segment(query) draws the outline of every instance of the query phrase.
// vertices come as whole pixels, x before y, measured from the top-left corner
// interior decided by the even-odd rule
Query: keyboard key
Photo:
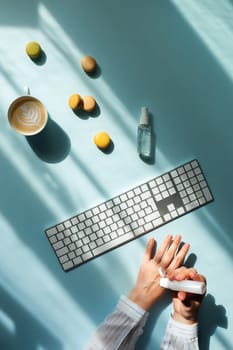
[[[57,240],[56,236],[51,236],[49,239],[50,243],[52,244],[56,242],[57,242]]]
[[[69,252],[68,248],[67,247],[63,247],[63,248],[57,250],[56,253],[59,258],[61,256],[64,255]]]
[[[158,212],[154,212],[144,217],[145,222],[147,223],[152,221],[158,218]]]
[[[207,187],[203,189],[203,192],[207,201],[208,201],[212,200],[212,196],[208,188]]]
[[[88,252],[82,255],[83,262],[84,261],[88,260],[93,257],[92,253],[89,251]]]
[[[67,228],[71,227],[72,225],[71,221],[69,220],[68,220],[64,222],[64,226]]]
[[[163,224],[164,223],[162,218],[161,217],[157,218],[159,219],[153,220],[153,224],[154,228],[155,228]]]
[[[75,257],[77,258],[73,259],[73,263],[74,265],[78,265],[82,263],[83,262],[81,258],[82,257],[77,256],[79,257]]]
[[[63,255],[63,256],[59,258],[60,263],[62,264],[68,261],[69,260],[67,255]]]
[[[135,236],[139,236],[139,235],[143,234],[144,230],[143,231],[143,227],[139,227],[135,229],[134,232]]]
[[[192,210],[197,207],[198,207],[199,203],[196,199],[195,201],[192,202],[187,204],[188,205],[185,205],[186,210],[188,211]]]
[[[57,243],[53,244],[53,248],[56,250],[60,249],[60,248],[64,247],[64,245],[62,241],[58,241]]]
[[[98,247],[92,251],[93,255],[96,256],[104,252],[113,248],[134,238],[134,237],[133,233],[129,232],[123,236],[121,236],[117,238],[116,239],[106,243]]]
[[[54,227],[52,228],[47,230],[46,232],[48,237],[49,237],[56,234],[58,232],[56,227]]]
[[[64,262],[63,267],[65,271],[71,269],[74,265],[72,261],[69,261],[65,263]]]

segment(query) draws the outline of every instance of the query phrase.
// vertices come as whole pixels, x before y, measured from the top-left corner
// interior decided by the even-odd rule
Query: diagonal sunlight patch
[[[232,4],[227,0],[218,1],[206,0],[171,0],[189,23],[219,62],[231,78],[233,78],[233,63],[232,59],[233,49],[233,42],[232,38],[233,34],[233,24],[232,26],[233,10]]]
[[[74,72],[69,76],[77,76],[81,68],[79,63],[84,54],[77,46],[76,44],[69,36],[48,10],[45,5],[40,3],[38,8],[39,22],[41,29],[53,45],[56,51],[64,58],[66,58],[66,65]],[[81,85],[83,85],[83,89],[88,91],[92,90],[101,106],[107,106],[107,114],[111,119],[116,120],[115,127],[120,127],[122,132],[130,136],[131,141],[135,142],[135,125],[134,118],[127,108],[116,95],[111,88],[101,76],[98,79],[98,86],[96,82],[89,79],[82,79]],[[59,37],[59,40],[55,40],[56,37]],[[80,79],[83,77],[80,73]]]
[[[56,279],[31,250],[19,240],[12,227],[2,215],[0,215],[0,224],[3,237],[0,249],[1,260],[0,273],[0,284],[22,307],[46,328],[57,341],[63,345],[63,349],[69,350],[78,349],[80,342],[82,342],[82,337],[85,332],[81,332],[77,337],[77,330],[86,328],[89,329],[91,325],[91,321],[78,305]],[[2,313],[0,313],[0,322],[4,322],[5,326],[12,332],[17,332],[17,325]]]
[[[16,174],[18,173],[23,178],[27,179],[27,183],[31,190],[36,192],[37,194],[50,210],[55,213],[59,216],[64,216],[64,206],[60,202],[53,199],[48,190],[41,181],[41,176],[37,176],[33,167],[32,163],[28,162],[28,160],[25,156],[25,154],[18,146],[17,153],[17,157],[15,157],[15,149],[16,151],[15,145],[9,140],[11,140],[8,135],[2,134],[0,140],[0,145],[1,149],[5,156],[8,161],[11,162]],[[49,183],[50,188],[56,187],[56,183],[50,179],[45,180]]]
[[[0,309],[0,323],[4,328],[6,331],[13,335],[16,333],[16,326],[14,321],[7,313]]]

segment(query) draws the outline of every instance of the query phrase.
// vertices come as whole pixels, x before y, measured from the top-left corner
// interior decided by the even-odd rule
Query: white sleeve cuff
[[[148,315],[148,312],[146,311],[138,305],[126,297],[127,296],[122,295],[117,305],[117,308],[118,310],[123,312],[129,316],[129,317],[137,322],[141,320],[143,318],[147,319]]]
[[[168,329],[172,330],[172,332],[180,335],[181,337],[186,338],[191,338],[189,339],[196,338],[198,335],[198,325],[197,323],[190,325],[179,322],[170,317],[167,327],[168,327]]]

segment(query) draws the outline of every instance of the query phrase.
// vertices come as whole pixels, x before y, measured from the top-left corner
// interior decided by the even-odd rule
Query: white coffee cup
[[[37,134],[43,130],[46,125],[48,118],[48,114],[46,109],[42,102],[36,98],[29,95],[25,95],[18,98],[13,101],[9,107],[8,112],[8,119],[10,124],[14,130],[23,135],[28,136]]]

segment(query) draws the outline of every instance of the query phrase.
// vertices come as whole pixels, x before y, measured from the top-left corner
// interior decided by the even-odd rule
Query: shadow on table
[[[38,134],[31,136],[27,136],[26,138],[29,144],[36,155],[42,160],[49,163],[57,163],[63,160],[69,155],[71,147],[71,143],[69,137],[59,125],[49,116],[48,121],[45,128]]]
[[[63,350],[63,346],[60,342],[58,338],[56,339],[36,318],[32,316],[32,314],[21,305],[4,289],[0,287],[0,339],[1,349],[13,350],[18,349],[30,350],[40,348]]]

